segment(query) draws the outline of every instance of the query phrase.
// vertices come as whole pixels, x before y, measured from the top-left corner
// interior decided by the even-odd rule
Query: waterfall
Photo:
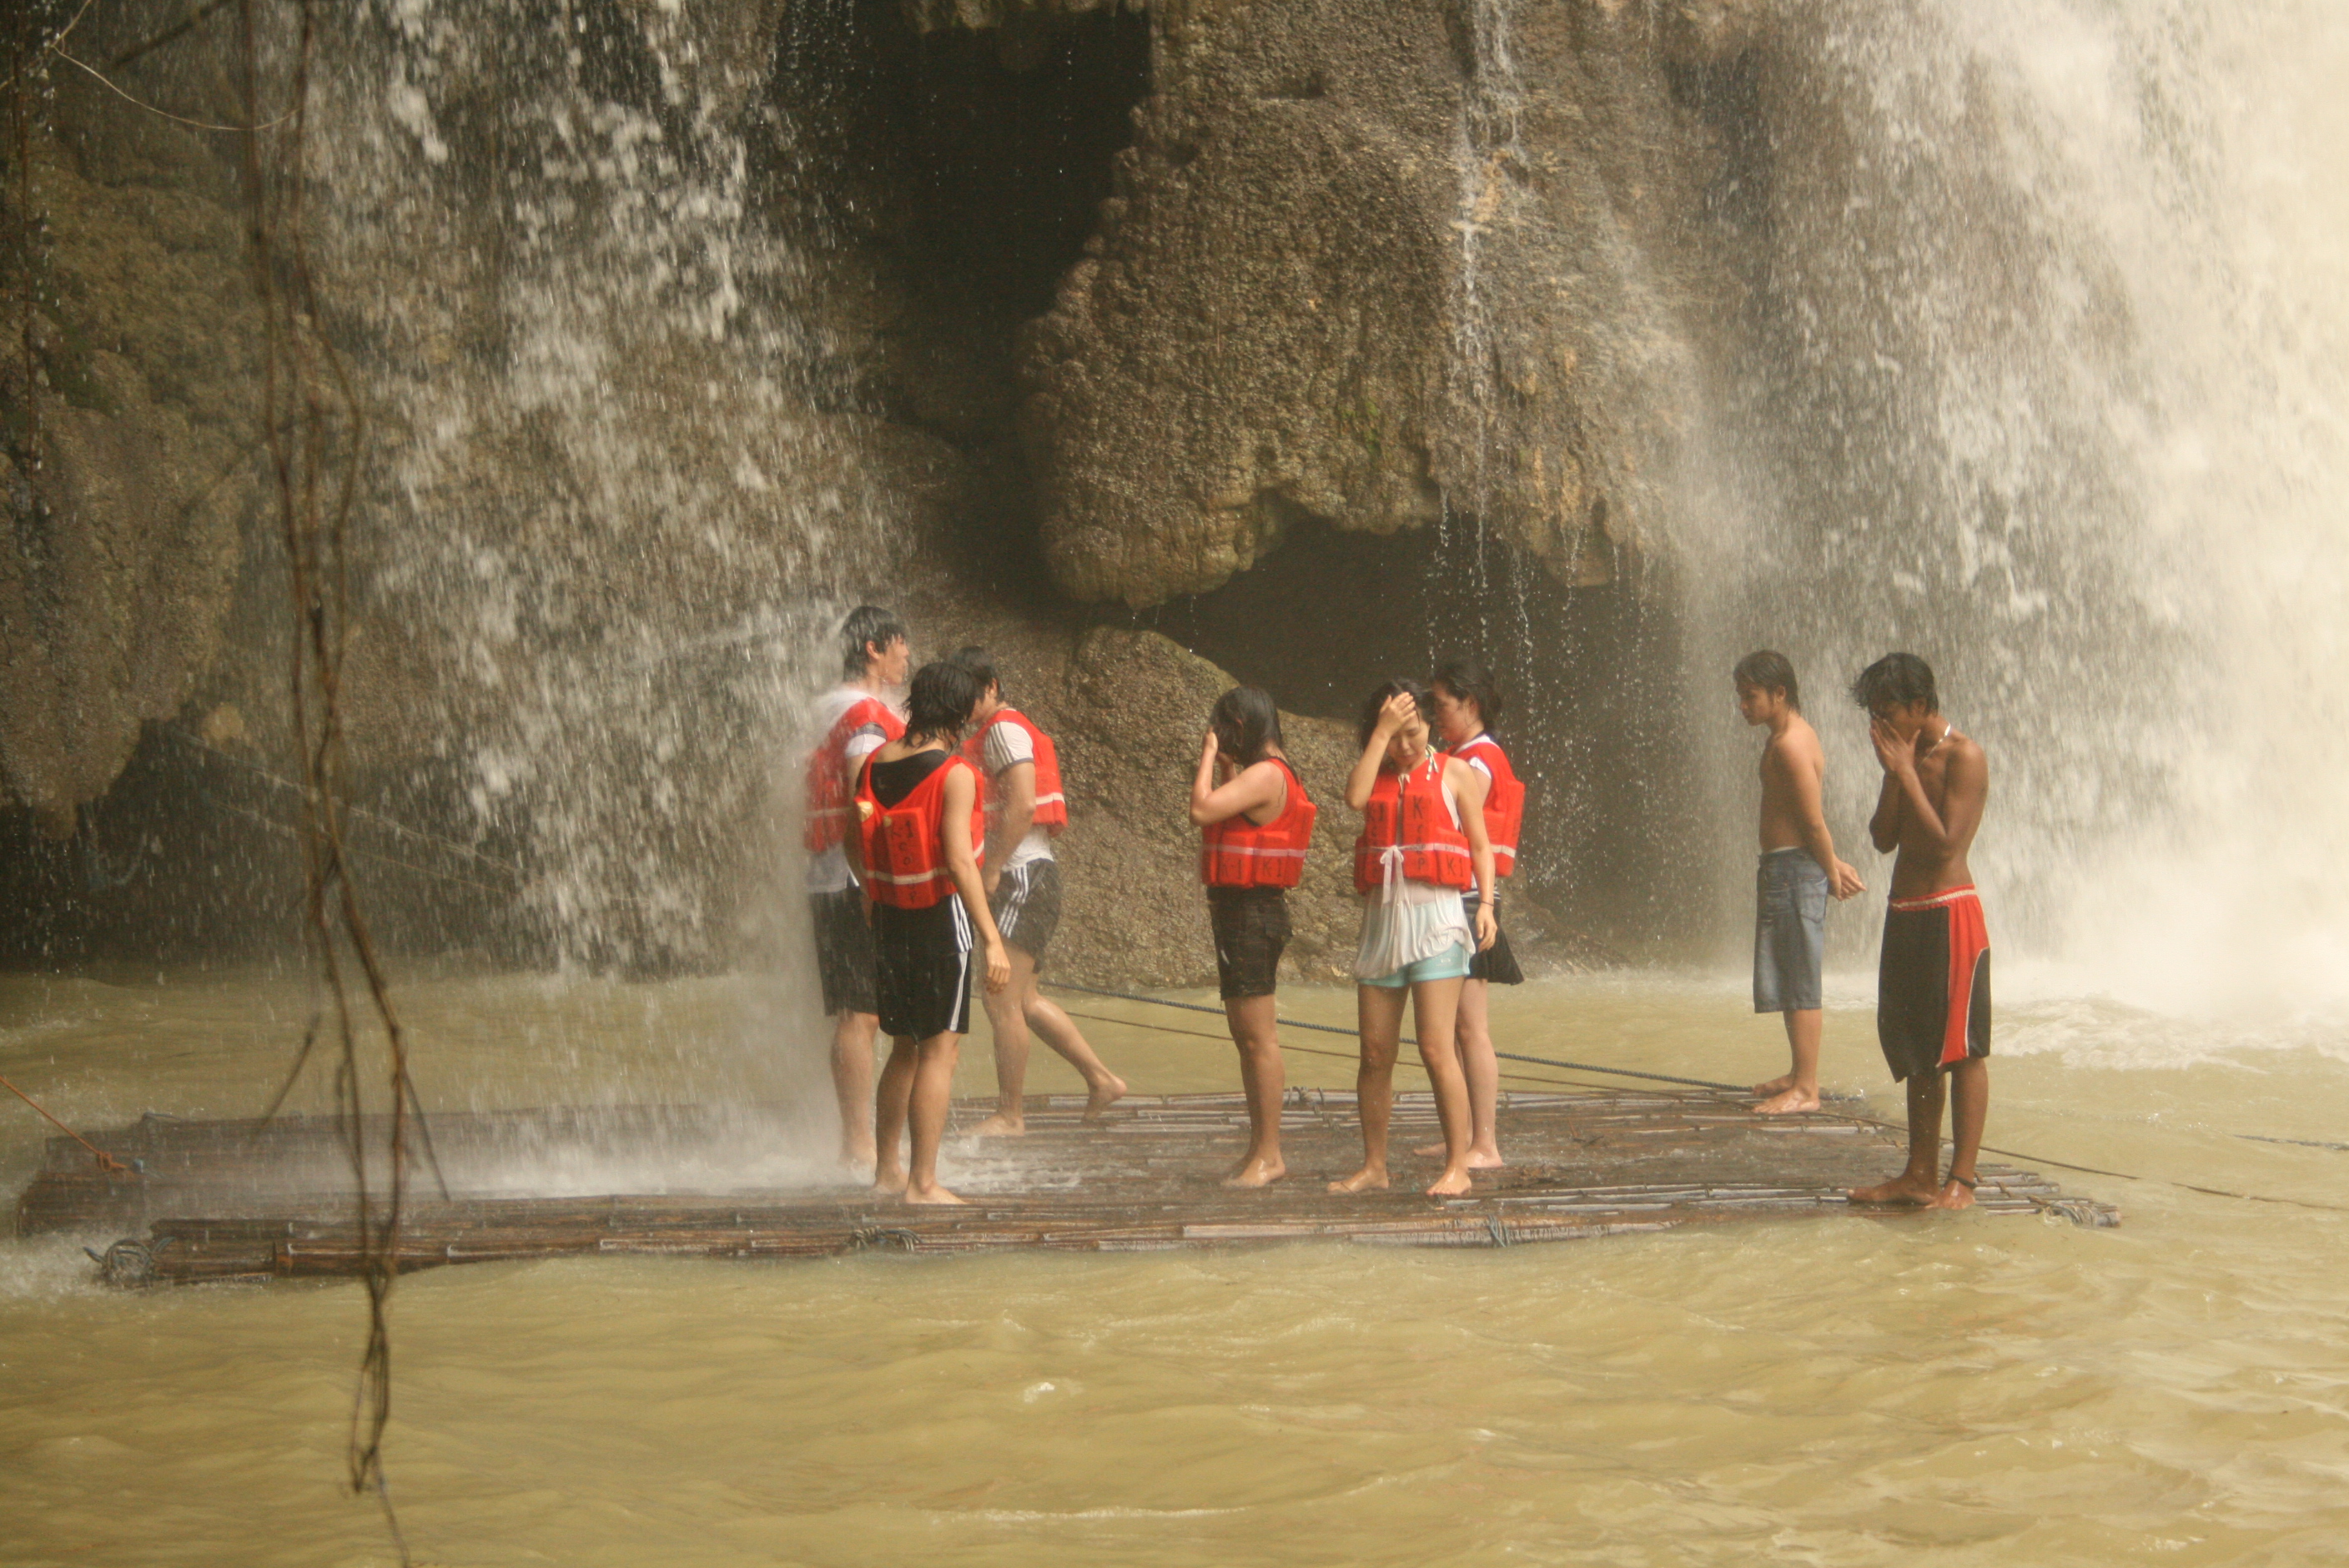
[[[1728,665],[1747,647],[1775,645],[1795,656],[1831,756],[1831,822],[1844,846],[1862,834],[1878,777],[1843,687],[1864,662],[1896,646],[1925,655],[1940,675],[1946,710],[1990,750],[1993,793],[1974,861],[2005,952],[2052,967],[2049,983],[2178,1006],[2338,1002],[2349,994],[2348,832],[2331,806],[2349,737],[2339,604],[2349,578],[2343,366],[2349,339],[2349,207],[2331,180],[2349,149],[2337,85],[2349,60],[2349,17],[2323,0],[2121,5],[2100,0],[1822,0],[1795,10],[1763,72],[1769,137],[1746,173],[1770,192],[1744,235],[1759,353],[1736,378],[1718,433],[1739,482],[1682,531],[1697,638],[1690,679],[1700,714],[1726,710]],[[1747,760],[1719,763],[1740,784]]]

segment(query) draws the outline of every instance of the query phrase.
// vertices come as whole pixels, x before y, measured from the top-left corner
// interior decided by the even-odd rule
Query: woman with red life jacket
[[[909,667],[908,635],[904,623],[886,609],[865,604],[849,614],[839,631],[843,660],[843,683],[820,699],[813,716],[813,741],[806,769],[804,845],[809,856],[805,875],[823,1011],[834,1019],[831,1063],[841,1121],[841,1161],[849,1165],[873,1165],[873,1045],[878,1022],[873,991],[875,959],[865,897],[852,871],[843,841],[851,837],[856,777],[866,756],[904,733],[904,720],[888,700],[889,690],[905,686]]]
[[[1444,1140],[1444,1170],[1427,1192],[1449,1196],[1468,1191],[1471,1125],[1467,1091],[1454,1039],[1460,995],[1475,954],[1493,944],[1496,933],[1492,906],[1496,874],[1483,817],[1485,777],[1465,763],[1433,750],[1427,717],[1433,699],[1417,683],[1394,680],[1370,696],[1361,720],[1362,751],[1348,779],[1346,799],[1365,820],[1355,851],[1355,883],[1366,899],[1356,966],[1361,1057],[1356,1080],[1366,1160],[1361,1169],[1330,1190],[1347,1192],[1388,1187],[1387,1143],[1395,1061],[1405,993],[1410,994],[1421,1057],[1429,1078]]]
[[[1474,658],[1457,657],[1444,662],[1432,683],[1433,721],[1446,752],[1482,774],[1487,785],[1483,811],[1497,878],[1507,879],[1513,872],[1526,790],[1488,727],[1500,717],[1503,698],[1490,672]],[[1470,1100],[1472,1133],[1468,1164],[1471,1169],[1495,1169],[1505,1164],[1497,1146],[1496,1112],[1499,1076],[1489,1025],[1489,985],[1522,984],[1524,978],[1504,931],[1498,929],[1500,905],[1496,892],[1492,904],[1496,928],[1494,944],[1475,954],[1461,995],[1455,1036]],[[1417,1150],[1427,1155],[1441,1152],[1441,1145]],[[1464,895],[1473,904],[1475,893]]]
[[[959,1038],[968,1030],[973,935],[983,944],[987,991],[1000,992],[1009,978],[1009,962],[987,903],[976,854],[983,837],[978,776],[955,750],[983,689],[975,676],[957,665],[939,663],[916,671],[909,691],[907,731],[871,754],[861,771],[854,802],[859,830],[846,841],[869,898],[877,960],[874,986],[880,1028],[893,1038],[892,1053],[882,1073],[875,1108],[876,1191],[902,1192],[909,1203],[956,1203],[963,1201],[939,1184],[935,1168],[947,1118]],[[910,1126],[911,1163],[899,1163],[899,1137]]]
[[[1225,1180],[1227,1186],[1261,1188],[1287,1173],[1280,1148],[1280,1122],[1285,1078],[1276,1024],[1277,966],[1290,933],[1285,890],[1299,884],[1317,811],[1285,756],[1277,705],[1261,688],[1236,687],[1220,696],[1213,710],[1193,783],[1189,816],[1204,831],[1200,873],[1206,887],[1221,993],[1233,1041],[1238,1051],[1250,1124],[1249,1146]]]
[[[1126,1083],[1106,1068],[1066,1012],[1037,991],[1045,949],[1061,917],[1061,887],[1051,841],[1069,821],[1056,748],[1049,736],[1005,701],[997,670],[984,649],[965,646],[952,661],[973,674],[983,688],[963,754],[982,774],[988,842],[982,875],[992,913],[1009,951],[1012,976],[1007,988],[984,999],[993,1031],[1000,1109],[971,1130],[977,1136],[1024,1135],[1024,1086],[1031,1031],[1074,1068],[1087,1085],[1089,1122],[1126,1092]]]

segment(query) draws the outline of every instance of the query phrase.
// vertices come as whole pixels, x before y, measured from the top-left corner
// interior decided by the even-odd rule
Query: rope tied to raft
[[[101,1171],[136,1176],[143,1173],[97,1147],[57,1118],[4,1076],[0,1076],[0,1087],[5,1088],[92,1155]]]

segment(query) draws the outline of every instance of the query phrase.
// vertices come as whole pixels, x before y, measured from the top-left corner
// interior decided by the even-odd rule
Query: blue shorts
[[[1455,943],[1441,952],[1375,978],[1361,980],[1357,984],[1385,988],[1402,988],[1420,982],[1469,977],[1472,954],[1466,944]]]
[[[1821,1009],[1825,915],[1830,894],[1829,876],[1806,849],[1795,847],[1764,852],[1757,872],[1757,907],[1753,977],[1754,1006],[1757,1014]]]

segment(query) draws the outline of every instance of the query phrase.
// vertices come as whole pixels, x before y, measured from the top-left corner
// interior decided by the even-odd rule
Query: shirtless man
[[[1865,890],[1857,872],[1837,857],[1822,810],[1824,754],[1816,732],[1800,713],[1798,680],[1790,661],[1777,652],[1765,650],[1748,655],[1735,665],[1733,676],[1740,713],[1750,726],[1766,727],[1770,734],[1761,759],[1760,851],[1753,990],[1755,1013],[1782,1013],[1791,1055],[1791,1072],[1755,1088],[1760,1114],[1781,1114],[1817,1110],[1825,917],[1827,899],[1846,900]]]
[[[1989,944],[1967,857],[1987,800],[1988,771],[1983,749],[1940,715],[1934,675],[1922,658],[1896,652],[1869,665],[1852,685],[1853,698],[1871,715],[1870,737],[1885,775],[1869,836],[1879,853],[1898,849],[1879,965],[1878,1038],[1895,1078],[1907,1083],[1910,1152],[1905,1169],[1891,1181],[1849,1193],[1852,1202],[1961,1209],[1972,1204],[1977,1160],[1986,1118],[1991,1020]],[[1939,1175],[1940,1130],[1945,1097],[1950,1102],[1953,1154],[1945,1180]]]

